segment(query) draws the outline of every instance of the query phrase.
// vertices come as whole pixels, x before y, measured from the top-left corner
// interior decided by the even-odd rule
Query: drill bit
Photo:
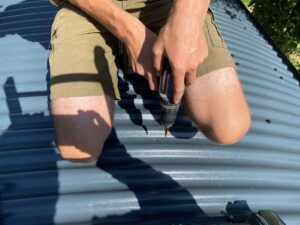
[[[170,129],[166,128],[164,129],[165,133],[165,138],[166,138],[169,130]]]

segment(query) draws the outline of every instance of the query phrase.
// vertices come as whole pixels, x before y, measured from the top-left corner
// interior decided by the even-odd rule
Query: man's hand
[[[209,3],[209,0],[176,0],[167,22],[160,32],[157,40],[153,48],[154,58],[154,66],[158,73],[161,74],[164,57],[167,57],[170,63],[173,74],[174,88],[174,103],[179,103],[184,93],[185,85],[190,85],[196,78],[196,70],[198,66],[208,55],[208,48],[204,33],[204,22]]]
[[[129,60],[130,60],[133,71],[146,78],[148,82],[150,90],[158,90],[158,86],[156,76],[156,72],[153,65],[153,56],[152,52],[153,46],[157,39],[157,35],[151,31],[142,24],[140,26],[136,26],[132,32],[131,37],[125,43],[126,48]]]

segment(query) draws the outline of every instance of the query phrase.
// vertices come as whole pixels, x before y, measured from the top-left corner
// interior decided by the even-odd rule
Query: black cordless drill
[[[162,109],[160,119],[161,119],[161,123],[164,127],[165,132],[165,136],[166,138],[169,129],[174,123],[176,119],[180,104],[181,103],[175,104],[173,102],[174,87],[173,84],[173,76],[170,65],[167,59],[165,57],[164,64],[164,71],[160,78],[159,90],[161,107]]]

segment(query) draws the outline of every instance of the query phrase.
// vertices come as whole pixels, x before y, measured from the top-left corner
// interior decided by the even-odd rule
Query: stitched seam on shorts
[[[212,11],[208,11],[209,15],[209,19],[210,20],[206,21],[206,25],[209,37],[211,41],[211,43],[213,47],[222,48],[226,49],[226,45],[224,40],[220,32],[219,31],[217,26],[214,20],[214,13],[213,15]],[[215,37],[214,32],[213,34],[212,29],[215,29],[217,37]],[[218,38],[221,40],[216,40]]]

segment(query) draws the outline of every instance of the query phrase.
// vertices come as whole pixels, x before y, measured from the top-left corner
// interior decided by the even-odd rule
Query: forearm
[[[210,2],[210,0],[175,0],[171,11],[171,15],[178,15],[182,14],[182,15],[191,17],[197,19],[197,22],[201,23],[203,25],[205,18]]]
[[[135,27],[142,24],[139,20],[120,8],[116,5],[110,0],[69,0],[69,2],[73,4],[92,17],[101,24],[109,30],[110,32],[124,43],[128,42],[131,38],[132,34],[132,27]]]

